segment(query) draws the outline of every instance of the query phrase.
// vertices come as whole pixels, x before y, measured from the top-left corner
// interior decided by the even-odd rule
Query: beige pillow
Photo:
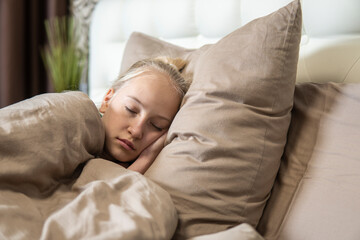
[[[306,83],[296,86],[294,105],[288,140],[278,176],[275,182],[272,194],[265,209],[264,214],[259,224],[258,229],[267,240],[284,239],[301,239],[314,240],[321,239],[334,240],[341,239],[354,240],[359,238],[360,214],[359,198],[360,194],[360,164],[359,153],[360,131],[360,84],[342,84],[328,83],[324,84]]]
[[[194,75],[193,82],[184,99],[182,107],[173,122],[168,134],[167,145],[145,175],[166,189],[171,195],[179,214],[179,223],[174,237],[182,239],[221,231],[244,222],[256,226],[270,193],[279,166],[285,143],[290,119],[297,66],[302,20],[300,2],[295,1],[272,14],[256,20],[233,32],[215,44],[192,50],[186,49],[137,33],[131,36],[126,47],[122,66],[123,70],[139,59],[160,55],[167,55],[181,57],[191,61],[185,71]]]

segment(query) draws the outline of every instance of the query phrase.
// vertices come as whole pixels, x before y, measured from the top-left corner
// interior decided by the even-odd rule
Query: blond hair
[[[183,75],[182,72],[185,67],[187,63],[185,60],[178,58],[173,58],[161,56],[160,57],[152,58],[141,60],[135,63],[122,75],[117,78],[114,82],[112,86],[115,92],[122,87],[125,83],[134,78],[145,72],[154,70],[167,75],[172,82],[175,88],[179,94],[181,98],[184,96],[188,89],[191,82],[189,78]]]

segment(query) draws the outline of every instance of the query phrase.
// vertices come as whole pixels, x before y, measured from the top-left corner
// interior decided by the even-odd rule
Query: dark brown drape
[[[47,76],[41,57],[40,49],[45,46],[46,36],[44,25],[44,20],[58,16],[69,15],[69,0],[0,0],[0,108],[25,99],[41,93],[52,92],[53,88],[51,83]]]

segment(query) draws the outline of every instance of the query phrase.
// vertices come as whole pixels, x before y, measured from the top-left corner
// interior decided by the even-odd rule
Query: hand
[[[129,166],[128,169],[139,172],[142,174],[144,174],[148,168],[149,168],[160,152],[163,149],[165,141],[167,135],[167,131],[165,133],[151,144],[145,149],[144,149],[134,163]]]
[[[162,149],[163,149],[167,134],[167,132],[166,132],[156,140],[145,149],[143,150],[139,156],[140,159],[140,157],[155,158],[152,160],[156,160],[155,159]]]

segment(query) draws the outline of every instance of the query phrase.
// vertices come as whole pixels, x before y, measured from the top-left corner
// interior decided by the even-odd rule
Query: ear
[[[102,102],[100,109],[99,108],[100,113],[104,114],[108,107],[111,99],[114,95],[115,92],[113,88],[110,88],[106,94]]]

